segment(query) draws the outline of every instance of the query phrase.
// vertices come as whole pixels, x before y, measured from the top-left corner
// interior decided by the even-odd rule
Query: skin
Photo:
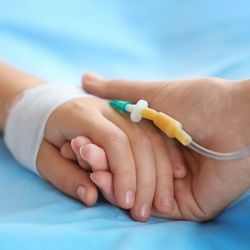
[[[43,177],[65,193],[81,201],[87,205],[93,205],[96,201],[98,193],[95,184],[99,187],[109,200],[122,208],[130,209],[132,217],[137,220],[144,221],[148,219],[150,208],[153,203],[151,214],[169,218],[199,220],[206,220],[214,217],[249,188],[250,175],[249,170],[249,157],[236,162],[220,162],[202,157],[181,147],[171,140],[162,140],[162,136],[146,123],[139,126],[131,125],[127,118],[116,113],[101,99],[94,98],[69,102],[57,109],[51,116],[46,126],[45,137],[40,149],[37,161],[39,171]],[[184,124],[184,128],[201,144],[215,150],[222,151],[237,150],[247,145],[249,140],[248,129],[249,119],[246,114],[249,109],[249,81],[241,81],[235,86],[232,81],[210,78],[194,79],[179,81],[150,83],[122,81],[108,81],[92,75],[86,75],[83,79],[85,83],[85,89],[94,94],[109,98],[116,98],[134,101],[142,98],[148,100],[153,108],[171,115]],[[9,108],[24,90],[43,84],[46,81],[5,65],[0,64],[0,128],[2,132]],[[85,151],[81,142],[78,146],[79,151],[74,147],[77,141],[73,141],[72,145],[76,153],[70,152],[71,146],[67,141],[83,134],[88,136]],[[174,192],[173,203],[164,207],[158,195],[165,192],[172,197]],[[134,201],[129,204],[123,199],[125,191],[132,190],[135,196]],[[92,149],[101,151],[101,158],[96,162]],[[87,116],[88,107],[92,105],[95,116]],[[143,204],[147,204],[146,213],[140,214],[140,210]],[[168,149],[165,153],[157,154],[160,148]],[[65,122],[65,117],[70,117],[72,122]],[[143,144],[143,150],[138,147],[138,141]],[[90,168],[94,171],[90,178],[88,172]],[[152,152],[152,156],[148,154],[144,160],[145,152]],[[86,166],[80,168],[77,160]],[[171,170],[175,177],[172,183]],[[96,127],[99,134],[94,132]],[[100,160],[104,160],[100,166]],[[168,163],[162,166],[162,162]],[[105,143],[111,141],[116,143]]]
[[[172,170],[163,138],[151,124],[147,122],[143,122],[138,126],[130,122],[128,116],[123,116],[114,110],[109,106],[107,101],[97,98],[85,98],[76,100],[64,104],[55,111],[49,119],[45,131],[45,139],[61,150],[61,154],[69,160],[74,160],[78,159],[82,168],[88,171],[90,167],[99,171],[109,169],[113,173],[112,178],[113,182],[111,202],[125,209],[130,209],[133,218],[140,221],[146,221],[150,215],[151,206],[154,201],[154,196],[155,192],[165,195],[171,201],[166,205],[161,207],[161,211],[170,211],[173,199],[173,181]],[[68,152],[69,144],[64,141],[70,141],[80,134],[88,135],[88,138],[81,138],[82,142],[72,141],[72,146],[75,152],[79,151],[74,158],[71,152]],[[91,156],[93,149],[97,145],[102,149],[102,155],[95,158]],[[48,179],[46,174],[48,169],[40,168],[38,160],[38,169],[43,176]],[[92,182],[96,183],[96,175],[91,175]],[[158,148],[159,146],[162,150],[156,152],[152,148]],[[161,185],[156,185],[155,180],[160,180]],[[127,192],[132,193],[132,197],[126,197]],[[101,162],[97,158],[102,158],[106,156],[105,160]],[[80,151],[78,144],[85,145]],[[79,155],[83,156],[83,160],[79,160]],[[161,171],[161,175],[157,175],[157,171]],[[86,165],[86,159],[91,159]],[[164,164],[158,165],[159,162],[164,162]],[[57,129],[59,123],[60,125],[60,130]]]
[[[83,202],[84,204],[89,206],[95,204],[98,194],[98,192],[95,184],[91,181],[87,172],[79,168],[77,164],[65,159],[60,153],[60,150],[48,140],[44,140],[40,148],[38,159],[37,159],[40,171],[44,174],[44,178],[51,182],[56,187],[65,193]],[[4,134],[4,127],[9,111],[18,99],[23,91],[40,85],[46,83],[44,79],[32,75],[0,62],[0,132]],[[84,195],[80,195],[79,188],[81,187],[85,187],[85,191]]]
[[[150,123],[144,121],[138,126],[130,122],[127,116],[122,116],[111,108],[106,100],[93,97],[91,98],[80,98],[65,103],[56,109],[48,119],[45,130],[45,136],[38,153],[37,160],[37,168],[42,177],[47,180],[64,193],[80,201],[89,206],[94,205],[98,196],[98,191],[95,184],[97,176],[89,176],[89,168],[104,170],[110,170],[112,174],[112,186],[110,190],[112,194],[113,203],[124,209],[129,209],[133,218],[140,221],[145,221],[149,218],[152,204],[160,204],[160,198],[155,196],[156,192],[169,201],[163,205],[158,205],[161,212],[167,212],[173,208],[173,175],[170,161],[164,139]],[[44,80],[6,65],[0,63],[0,131],[4,133],[4,125],[10,109],[19,99],[24,90],[45,84]],[[68,143],[81,134],[88,137],[82,144],[87,144],[85,150],[81,152],[86,159],[90,158],[93,146],[96,145],[103,150],[100,157],[104,159],[103,163],[98,165],[98,160],[87,161],[80,158],[80,152],[76,154],[69,150],[72,146]],[[77,147],[73,140],[72,145],[75,152]],[[155,148],[162,148],[155,152]]]
[[[80,166],[90,172],[90,178],[98,187],[107,201],[119,207],[119,205],[116,200],[114,193],[113,175],[108,162],[104,149],[99,146],[95,144],[88,138],[84,136],[78,136],[71,141],[71,144],[67,142],[62,147],[61,154],[66,158],[78,162]],[[166,144],[162,145],[164,150],[158,150],[158,154],[159,158],[155,160],[157,160],[159,165],[156,165],[156,180],[154,183],[153,181],[148,184],[151,186],[155,185],[155,189],[153,207],[157,212],[166,213],[170,212],[173,208],[173,197],[170,201],[168,197],[169,196],[165,197],[166,191],[165,187],[167,183],[166,181],[169,176],[165,174],[164,170],[166,167],[166,162],[168,159],[165,151],[166,149]],[[172,164],[173,176],[176,178],[182,178],[186,175],[186,170],[183,164],[181,165],[181,161],[179,161],[179,166],[177,163],[179,159],[175,158],[177,160]],[[137,210],[133,208],[130,211],[132,218],[139,221],[146,221],[146,219],[137,214]],[[142,173],[140,171],[136,171],[136,177]],[[143,174],[149,174],[145,168],[141,171],[146,172]],[[145,191],[145,186],[143,186],[141,191]],[[155,144],[155,148],[156,147],[162,146],[158,144]],[[138,185],[142,185],[139,182]],[[157,152],[156,150],[153,152]]]
[[[178,120],[184,125],[184,129],[192,135],[194,140],[206,147],[221,152],[228,152],[238,150],[248,145],[250,140],[249,129],[249,117],[247,113],[250,107],[249,97],[250,89],[250,80],[236,82],[217,78],[202,78],[173,81],[151,82],[142,82],[119,80],[106,80],[92,74],[87,74],[83,77],[84,89],[88,92],[103,98],[128,100],[134,102],[140,99],[145,99],[149,101],[151,107],[168,114]],[[250,156],[237,161],[218,161],[206,158],[181,146],[173,140],[166,139],[170,160],[173,164],[177,160],[185,163],[186,173],[182,178],[174,178],[174,204],[173,209],[166,212],[161,212],[154,206],[151,211],[152,215],[175,219],[182,219],[203,221],[213,218],[221,212],[230,204],[250,188]],[[113,181],[113,174],[112,170],[96,172],[95,182],[106,195],[112,197]]]

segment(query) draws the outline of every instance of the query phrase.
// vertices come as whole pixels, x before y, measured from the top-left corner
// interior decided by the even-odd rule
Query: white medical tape
[[[37,155],[44,136],[44,132],[47,121],[50,116],[55,109],[64,103],[73,99],[88,96],[80,87],[54,85],[52,84],[42,84],[44,85],[28,89],[22,93],[21,98],[14,104],[9,113],[6,122],[4,132],[4,140],[7,147],[18,162],[35,173],[40,176],[37,170],[36,163]]]

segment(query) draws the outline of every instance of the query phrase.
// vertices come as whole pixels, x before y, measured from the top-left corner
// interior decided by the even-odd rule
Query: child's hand
[[[158,195],[155,198],[155,203],[158,210],[166,213],[172,210],[174,205],[173,192],[173,178],[167,150],[164,140],[155,128],[150,123],[142,122],[138,125],[133,124],[126,116],[123,116],[112,109],[105,100],[94,98],[86,98],[68,102],[59,107],[51,116],[47,124],[45,132],[45,138],[60,149],[66,140],[70,141],[78,135],[86,135],[95,144],[100,146],[106,153],[110,169],[113,175],[114,196],[116,204],[121,207],[127,209],[133,208],[130,210],[134,219],[143,221],[148,219],[155,193]],[[46,176],[44,169],[39,168],[40,173],[44,176]],[[100,167],[106,169],[105,165]]]
[[[97,185],[106,199],[106,200],[115,205],[117,205],[115,199],[113,191],[113,181],[112,174],[110,170],[105,152],[102,148],[93,143],[90,139],[84,136],[78,136],[70,142],[65,142],[61,148],[61,153],[63,157],[70,160],[77,161],[82,168],[90,173],[90,177],[93,182]]]
[[[106,200],[115,205],[117,205],[114,195],[113,176],[110,170],[105,152],[102,148],[94,144],[91,140],[83,136],[79,136],[71,141],[71,145],[68,141],[63,145],[61,149],[61,153],[65,158],[77,161],[82,168],[88,171],[92,171],[92,174],[90,175],[91,179],[99,188],[106,199]],[[157,211],[165,214],[166,216],[169,211],[162,203],[159,199],[161,194],[157,194],[157,189],[154,196],[153,208]],[[183,178],[186,173],[184,166],[180,167],[180,164],[176,164],[173,166],[173,174],[175,178]],[[138,216],[136,216],[134,209],[131,209],[131,216],[138,220]],[[179,161],[178,156],[175,160]],[[156,179],[156,186],[158,180]],[[140,218],[139,218],[139,220],[145,220]],[[162,181],[161,178],[159,180]]]

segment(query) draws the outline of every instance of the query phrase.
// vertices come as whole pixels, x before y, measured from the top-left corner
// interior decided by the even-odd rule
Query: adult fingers
[[[142,128],[146,128],[144,130],[148,137],[152,145],[152,148],[155,160],[156,174],[156,185],[154,199],[154,207],[160,212],[167,213],[172,211],[174,203],[173,179],[173,175],[171,163],[169,158],[169,154],[164,140],[160,133],[154,128],[148,129],[148,123],[141,123]]]
[[[127,135],[121,130],[108,120],[102,122],[102,127],[103,135],[99,138],[98,138],[100,146],[105,149],[107,155],[110,168],[111,172],[113,173],[115,190],[114,191],[116,199],[117,204],[126,209],[128,209],[134,206],[135,193],[136,187],[136,183],[135,164],[130,144]]]
[[[94,144],[88,139],[88,144],[83,144],[83,145],[80,143],[84,143],[84,140],[78,140],[82,138],[80,137],[81,136],[77,137],[73,140],[72,146],[74,146],[74,151],[82,157],[83,160],[87,162],[91,169],[94,173],[90,176],[92,176],[92,181],[97,182],[94,180],[97,180],[99,184],[98,186],[101,190],[103,194],[108,201],[112,201],[113,204],[114,202],[114,195],[109,188],[108,184],[110,179],[107,175],[108,174],[103,174],[105,179],[101,180],[100,176],[100,170],[108,170],[110,169],[105,151],[100,147],[98,145]],[[123,174],[124,170],[121,170],[121,178],[119,170],[116,170],[116,175],[114,179],[114,182],[120,184],[120,179],[125,177],[124,176]],[[116,161],[116,165],[115,168],[120,168]],[[126,178],[130,179],[134,179],[132,176],[132,178],[128,176]],[[116,188],[119,189],[119,185],[117,184],[116,183]],[[108,183],[104,184],[106,179]],[[132,199],[129,197],[125,199]],[[118,196],[118,191],[116,191],[116,192]],[[111,157],[114,158],[113,154]],[[120,129],[119,132],[117,133],[120,133]],[[95,178],[93,177],[98,176]],[[114,192],[113,189],[112,192]],[[97,171],[98,173],[95,172]],[[133,171],[131,174],[132,175]]]
[[[114,191],[116,199],[117,204],[121,207],[125,209],[129,209],[134,206],[134,202],[136,187],[136,182],[135,165],[133,155],[129,141],[127,135],[119,128],[103,116],[96,114],[96,116],[92,117],[94,119],[90,126],[85,125],[84,130],[88,130],[80,134],[89,134],[91,139],[95,144],[104,149],[108,159],[108,163],[111,171],[113,173],[114,179],[115,190]],[[94,132],[99,130],[99,133]],[[75,129],[77,132],[78,128]]]
[[[60,190],[66,194],[84,203],[85,205],[90,206],[95,205],[98,195],[97,189],[94,184],[90,179],[88,173],[78,167],[78,165],[69,160],[63,158],[57,148],[52,145],[48,141],[44,140],[41,145],[38,156],[37,160],[38,168],[39,173],[47,180]]]
[[[184,218],[180,210],[176,201],[174,199],[174,202],[173,209],[170,211],[166,213],[167,212],[163,213],[165,212],[159,212],[154,206],[151,211],[151,215],[157,217],[169,219],[176,219],[176,220],[180,219],[184,219]]]
[[[89,138],[97,145],[104,149],[107,156],[110,169],[114,176],[114,185],[116,186],[115,193],[117,204],[124,209],[129,209],[133,207],[136,188],[136,182],[135,165],[132,150],[127,135],[118,127],[106,118],[100,113],[90,109],[86,100],[84,107],[81,102],[68,103],[63,112],[67,112],[67,109],[73,110],[70,114],[72,118],[65,121],[63,132],[62,132],[66,139],[71,140],[80,134],[88,135]],[[101,102],[99,106],[108,105],[105,101]],[[89,105],[93,102],[96,103],[96,100],[89,100]],[[69,121],[74,120],[78,121],[73,123]],[[79,110],[81,110],[80,114],[86,114],[84,115],[79,115]],[[70,133],[68,131],[70,127]]]
[[[88,72],[83,75],[82,80],[82,84],[84,89],[88,92],[93,94],[104,98],[117,99],[121,99],[125,100],[136,101],[139,99],[148,99],[148,97],[153,96],[160,93],[161,87],[165,87],[170,84],[171,85],[174,83],[199,83],[202,81],[211,81],[213,78],[208,79],[204,78],[194,78],[174,80],[169,80],[149,82],[145,81],[134,81],[117,79],[113,80],[107,80],[93,73]],[[218,79],[215,80],[218,81]]]
[[[168,148],[169,157],[170,159],[174,178],[183,178],[186,176],[187,172],[187,165],[184,158],[183,153],[182,153],[179,145],[172,139],[166,138],[165,140],[167,148]]]
[[[150,95],[151,95],[159,88],[155,85],[162,83],[147,84],[144,82],[135,81],[117,80],[106,80],[95,75],[90,73],[86,73],[82,79],[83,88],[88,92],[95,95],[105,98],[110,99],[119,99],[128,100],[134,102],[140,99],[146,99],[148,100]]]
[[[103,114],[111,121],[124,131],[128,138],[131,146],[136,167],[136,193],[134,206],[131,210],[131,216],[136,220],[141,221],[145,221],[149,218],[150,214],[151,207],[154,199],[155,187],[155,167],[154,154],[151,143],[147,135],[143,131],[140,127],[121,116],[113,115],[108,112]],[[114,183],[114,188],[116,191],[117,183]],[[119,168],[115,171],[120,171],[119,166],[115,166]]]

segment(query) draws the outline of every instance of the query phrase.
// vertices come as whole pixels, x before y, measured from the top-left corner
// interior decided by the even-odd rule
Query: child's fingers
[[[109,170],[109,167],[106,155],[104,150],[100,147],[92,143],[91,143],[89,144],[88,144],[81,146],[80,150],[80,154],[83,159],[91,166],[92,171],[105,170]]]
[[[80,136],[75,138],[70,142],[72,143],[66,142],[62,145],[62,146],[60,150],[61,155],[66,159],[75,161],[77,160],[80,166],[86,170],[90,170],[94,171],[101,170],[109,170],[108,162],[107,161],[106,155],[103,149],[92,143],[86,144],[84,143],[88,142],[92,142],[87,138],[86,142],[83,136]],[[72,147],[74,147],[74,152],[72,148]]]
[[[72,150],[75,158],[77,154],[77,158],[78,162],[82,163],[83,166],[83,163],[88,166],[84,169],[88,170],[92,169],[92,171],[103,170],[109,170],[109,167],[106,155],[104,150],[100,147],[92,143],[92,141],[88,138],[84,136],[78,136],[71,141],[71,146],[70,144],[71,152]]]
[[[79,150],[82,145],[85,145],[91,143],[91,141],[88,137],[84,136],[79,136],[77,137],[73,139],[72,138],[71,144],[72,148],[75,153],[79,153]]]
[[[69,142],[65,142],[62,146],[60,150],[61,155],[66,159],[75,161],[76,159],[76,155],[72,149],[71,144]]]
[[[116,202],[114,194],[113,185],[113,177],[111,173],[107,171],[96,171],[90,175],[91,180],[95,183],[98,188],[99,188],[106,200],[115,205],[117,205]]]
[[[115,205],[117,205],[115,200],[113,186],[113,177],[111,173],[104,170],[109,170],[109,168],[106,155],[104,150],[98,146],[92,143],[80,146],[80,154],[83,159],[87,162],[91,168],[93,172],[90,176],[90,178],[96,185],[99,188],[106,200]],[[74,139],[77,143],[78,137]]]
[[[104,150],[98,146],[92,143],[88,144],[85,144],[80,147],[80,151],[79,153],[83,159],[87,162],[91,168],[93,172],[90,176],[91,180],[95,183],[102,193],[106,200],[115,205],[117,205],[115,201],[113,186],[113,177],[111,173],[104,170],[109,170],[109,168],[106,155]],[[81,145],[81,141],[78,141],[80,137],[81,136],[74,138],[74,143]]]
[[[71,161],[66,159],[61,156],[59,150],[51,144],[45,140],[44,140],[40,148],[37,160],[38,168],[39,173],[56,187],[63,192],[74,198],[79,200],[86,205],[91,206],[95,204],[97,199],[98,195],[97,189],[93,183],[90,179],[88,174],[84,170],[79,168],[76,164]]]
[[[87,137],[83,136],[79,136],[75,138],[71,141],[71,147],[73,151],[75,154],[77,160],[80,166],[84,169],[88,171],[90,170],[90,166],[89,165],[81,156],[80,151],[81,147],[90,143],[91,143],[91,140]]]

